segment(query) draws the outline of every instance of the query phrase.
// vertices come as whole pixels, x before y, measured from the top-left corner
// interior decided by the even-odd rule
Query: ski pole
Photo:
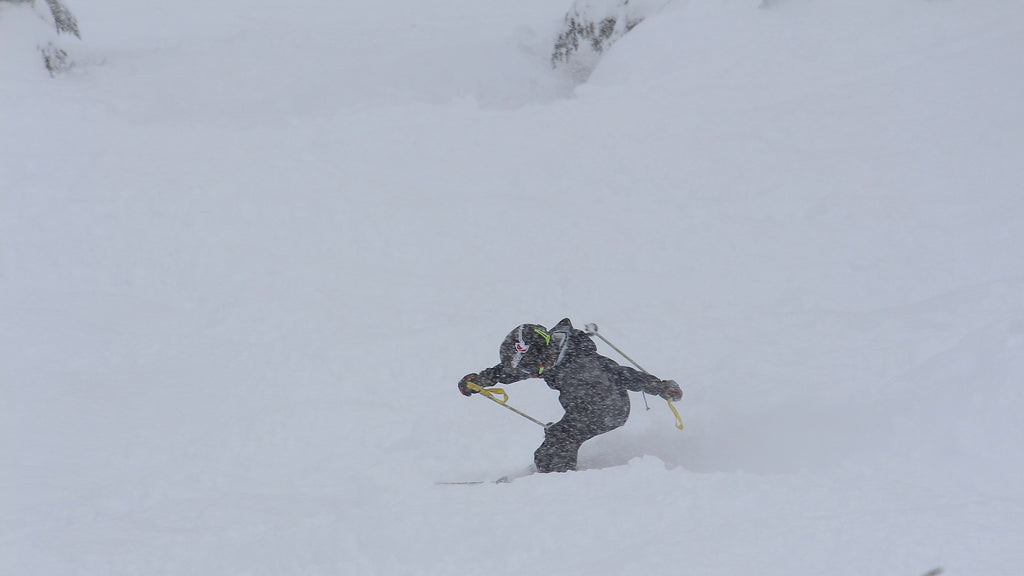
[[[507,405],[508,395],[502,388],[484,388],[472,382],[468,382],[467,387],[471,390],[478,392],[483,396],[494,402],[535,423],[546,429],[551,425],[551,423],[545,424],[517,409],[511,406]],[[499,400],[497,396],[501,395],[503,398]]]
[[[607,344],[631,363],[638,369],[646,374],[650,375],[650,373],[601,334],[599,333],[597,324],[590,323],[585,326],[585,332],[590,335],[595,335]],[[676,427],[681,430],[683,429],[683,423],[680,416],[671,399],[666,400],[676,419]],[[641,392],[645,402],[645,406],[649,411],[650,407],[647,404],[645,393]]]

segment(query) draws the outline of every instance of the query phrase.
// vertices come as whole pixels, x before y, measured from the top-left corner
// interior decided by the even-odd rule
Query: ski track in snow
[[[550,45],[568,7],[537,0],[506,6],[458,0],[439,5],[400,1],[355,7],[323,2],[299,8],[266,2],[72,5],[84,40],[60,39],[77,65],[50,79],[36,46],[55,36],[28,6],[0,3],[0,571],[14,575],[219,574],[833,574],[1019,574],[1023,572],[1024,428],[1024,198],[1021,187],[1024,9],[1012,2],[675,1],[651,15],[607,52],[587,83],[578,86],[549,67]],[[654,373],[682,384],[682,433],[662,400],[635,396],[628,425],[584,444],[577,473],[527,476],[501,485],[445,486],[437,481],[492,480],[527,465],[543,436],[539,427],[479,398],[462,398],[454,385],[463,374],[492,365],[507,329],[524,321],[550,325],[565,317],[590,322]],[[507,386],[511,404],[545,422],[561,417],[555,393],[536,380]]]

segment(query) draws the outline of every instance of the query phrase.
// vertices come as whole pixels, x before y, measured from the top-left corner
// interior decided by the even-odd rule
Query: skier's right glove
[[[470,383],[474,383],[479,377],[479,375],[475,373],[470,373],[472,374],[468,374],[461,379],[458,385],[459,390],[463,395],[467,396],[471,396],[475,391],[469,388],[468,385]]]
[[[663,389],[658,395],[670,401],[679,401],[682,397],[682,391],[678,384],[673,380],[663,380],[661,383]]]

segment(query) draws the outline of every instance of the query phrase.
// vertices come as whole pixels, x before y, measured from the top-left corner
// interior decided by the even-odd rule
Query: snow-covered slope
[[[1022,184],[1024,7],[1012,1],[868,2],[697,0],[672,2],[617,42],[583,86],[550,69],[551,45],[569,3],[396,2],[346,6],[331,2],[123,3],[99,0],[72,6],[82,31],[72,71],[50,79],[29,39],[26,7],[0,3],[0,365],[0,574],[699,574],[921,574],[941,566],[949,574],[1009,575],[1024,572],[1024,419],[1024,188]],[[663,400],[635,398],[630,423],[583,446],[580,472],[530,476],[505,485],[445,486],[436,481],[492,479],[528,464],[543,435],[538,426],[454,387],[461,375],[494,364],[500,339],[519,322],[555,323],[564,316],[590,323],[653,372],[683,385],[681,433]],[[507,386],[513,405],[545,421],[560,417],[555,395],[537,380]]]

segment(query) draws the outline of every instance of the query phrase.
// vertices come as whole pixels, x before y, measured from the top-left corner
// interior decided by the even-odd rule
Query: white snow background
[[[402,574],[885,575],[1024,575],[1024,3],[1008,0],[695,0],[670,2],[613,46],[585,85],[573,86],[547,60],[569,0],[333,2],[68,0],[84,38],[66,42],[77,66],[53,79],[41,66],[36,15],[25,5],[0,4],[0,423],[0,573],[14,576]],[[500,340],[521,321],[552,325],[564,316],[590,323],[650,371],[683,387],[681,432],[663,400],[635,395],[629,424],[583,445],[580,472],[529,476],[503,485],[449,486],[437,481],[493,479],[530,463],[542,429],[480,397],[464,398],[455,389],[461,375],[495,364]],[[546,421],[561,416],[555,393],[531,379],[508,387],[512,405]]]

